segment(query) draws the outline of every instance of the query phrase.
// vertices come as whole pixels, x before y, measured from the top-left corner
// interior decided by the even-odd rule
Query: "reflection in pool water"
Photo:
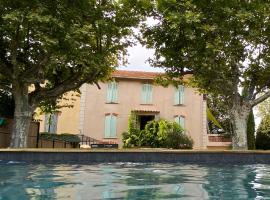
[[[0,200],[17,199],[23,200],[26,199],[150,199],[236,199],[270,199],[270,166],[268,165],[197,165],[171,164],[147,164],[125,163],[84,165],[41,165],[14,163],[11,162],[7,163],[0,162]]]

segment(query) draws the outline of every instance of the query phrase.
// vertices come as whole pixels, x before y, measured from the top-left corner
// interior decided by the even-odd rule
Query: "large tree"
[[[154,13],[153,17],[157,20],[157,24],[153,25],[146,24],[143,28],[143,41],[147,46],[155,49],[155,58],[151,60],[153,65],[164,67],[170,80],[172,78],[192,72],[195,85],[205,92],[221,96],[228,104],[230,117],[233,125],[233,149],[247,149],[247,119],[252,108],[270,96],[270,19],[270,2],[261,0],[218,0],[214,1],[204,0],[158,0],[154,2]],[[243,92],[243,88],[246,88],[247,92]]]
[[[26,147],[27,141],[27,134],[32,116],[33,112],[41,102],[48,101],[54,101],[65,92],[78,89],[84,83],[88,83],[93,84],[107,77],[114,68],[119,60],[125,52],[126,47],[131,44],[130,36],[132,32],[132,28],[141,20],[140,14],[134,6],[142,6],[143,2],[120,0],[115,1],[111,0],[79,0],[75,1],[67,0],[11,0],[0,0],[0,87],[3,89],[12,93],[15,101],[14,125],[12,135],[11,147]]]

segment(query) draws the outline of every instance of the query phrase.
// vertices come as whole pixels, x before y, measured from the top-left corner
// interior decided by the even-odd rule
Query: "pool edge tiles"
[[[0,160],[5,161],[16,161],[30,163],[34,162],[41,163],[74,163],[81,164],[100,163],[123,162],[150,163],[148,162],[167,163],[221,163],[228,164],[226,163],[237,164],[270,164],[270,151],[217,151],[195,150],[168,150],[160,149],[162,150],[155,149],[139,150],[141,149],[131,150],[78,150],[42,149],[0,149]]]

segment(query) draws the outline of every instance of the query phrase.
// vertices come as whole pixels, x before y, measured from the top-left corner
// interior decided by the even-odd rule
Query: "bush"
[[[45,132],[41,132],[40,135],[40,137],[45,139],[52,140],[66,141],[67,142],[73,143],[77,146],[80,142],[80,137],[78,135],[66,133],[58,134]]]
[[[165,140],[165,144],[167,148],[180,149],[192,149],[194,143],[191,137],[185,134],[183,129],[176,123],[175,122],[172,124],[172,128],[167,132]]]
[[[258,149],[269,150],[270,148],[270,133],[261,132],[257,132],[256,139],[256,149]]]
[[[256,138],[256,149],[270,150],[270,121],[267,119],[262,119],[262,120],[257,131]]]
[[[164,120],[154,121],[154,120],[147,123],[144,130],[140,131],[137,127],[136,122],[134,115],[131,115],[129,122],[129,127],[128,132],[125,132],[122,134],[123,138],[123,146],[127,148],[132,147],[146,147],[161,148],[186,149],[192,149],[193,141],[190,137],[185,134],[183,129],[177,123]]]

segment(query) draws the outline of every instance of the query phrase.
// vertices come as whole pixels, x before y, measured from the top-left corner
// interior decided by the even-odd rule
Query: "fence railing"
[[[87,145],[88,147],[95,148],[118,148],[118,143],[114,141],[109,140],[103,141],[105,140],[98,140],[88,136],[84,135],[79,135],[80,139],[81,140],[80,145]]]
[[[27,148],[77,148],[76,143],[68,141],[56,139],[51,139],[40,137],[39,130],[39,122],[31,122],[31,123],[28,134],[27,143]],[[13,120],[11,119],[4,119],[6,120],[6,124],[2,126],[0,126],[0,148],[6,148],[10,146],[12,128]]]
[[[79,148],[79,147],[78,143],[77,143],[62,139],[52,138],[41,137],[39,133],[39,129],[40,123],[38,122],[31,122],[27,140],[27,147],[30,148]],[[12,128],[13,120],[11,119],[5,119],[7,123],[3,126],[0,126],[0,148],[6,148],[10,146]],[[118,144],[114,141],[106,140],[106,141],[94,139],[94,138],[84,135],[78,135],[80,139],[80,145],[89,145],[89,147],[94,144],[105,144],[110,146],[110,144],[114,145]]]

